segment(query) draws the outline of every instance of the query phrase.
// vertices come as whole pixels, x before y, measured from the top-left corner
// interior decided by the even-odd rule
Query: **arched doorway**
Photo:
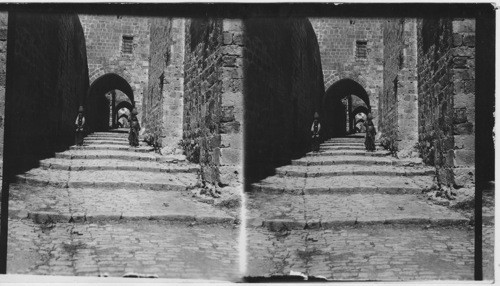
[[[127,108],[131,109],[135,106],[133,90],[127,81],[117,74],[112,73],[108,73],[96,79],[90,86],[87,98],[86,111],[86,115],[90,131],[105,131],[112,127],[116,127],[118,118],[117,119],[118,106],[124,102],[128,103]],[[127,100],[116,101],[116,90],[121,91],[125,95]]]
[[[117,104],[116,109],[116,115],[112,118],[117,118],[117,122],[116,123],[118,127],[126,128],[129,127],[128,122],[133,107],[131,103],[127,101],[122,101]]]
[[[327,138],[343,136],[355,130],[356,119],[355,115],[360,112],[354,113],[355,110],[359,111],[362,107],[365,114],[369,113],[371,109],[368,95],[365,89],[357,82],[351,79],[341,79],[330,86],[327,90],[324,97],[323,114],[324,136]]]

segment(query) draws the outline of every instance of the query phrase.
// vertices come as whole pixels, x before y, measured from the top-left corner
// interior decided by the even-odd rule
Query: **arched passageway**
[[[114,126],[119,127],[128,127],[128,120],[133,107],[131,103],[127,101],[122,101],[117,104],[115,110],[114,108],[113,120]]]
[[[127,81],[117,74],[112,73],[108,73],[96,79],[90,86],[87,98],[86,110],[86,114],[88,125],[90,131],[104,131],[109,129],[110,125],[110,115],[112,116],[111,125],[116,128],[118,122],[117,113],[121,107],[133,108],[135,104],[133,90]],[[118,90],[124,93],[128,99],[117,103],[115,90]],[[106,95],[111,92],[111,95]]]
[[[325,138],[336,137],[346,135],[347,131],[354,132],[356,122],[355,119],[355,115],[361,112],[368,114],[371,110],[371,108],[368,94],[364,88],[357,82],[351,79],[341,79],[330,86],[326,91],[323,102],[323,113],[322,120],[324,128],[324,134]],[[353,97],[358,97],[365,104],[363,105],[353,106]]]

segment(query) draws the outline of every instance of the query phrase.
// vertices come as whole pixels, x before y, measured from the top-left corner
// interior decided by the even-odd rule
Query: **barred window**
[[[127,54],[131,54],[132,53],[133,45],[133,36],[123,36],[122,39],[122,52]]]
[[[356,57],[359,58],[367,58],[367,41],[356,41]]]

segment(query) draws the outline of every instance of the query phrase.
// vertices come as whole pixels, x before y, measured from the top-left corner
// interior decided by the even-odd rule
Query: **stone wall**
[[[446,185],[464,186],[473,183],[474,177],[474,132],[475,96],[474,92],[475,70],[475,25],[474,20],[467,19],[463,20],[441,19],[437,20],[427,19],[418,21],[418,49],[419,59],[418,63],[419,81],[419,143],[421,154],[425,163],[437,166],[439,182]]]
[[[6,78],[6,74],[7,64],[6,66],[7,58],[7,42],[8,20],[8,12],[0,12],[0,166],[3,166],[2,162],[4,145],[4,129],[5,107],[5,98]],[[1,175],[1,168],[0,173]]]
[[[416,19],[390,19],[385,21],[383,25],[384,45],[384,66],[383,75],[384,81],[383,90],[379,103],[380,116],[379,129],[382,135],[380,140],[386,148],[397,152],[399,157],[416,156],[418,155],[415,148],[418,141],[418,108],[417,73],[417,52]]]
[[[147,95],[143,98],[144,113],[146,132],[154,135],[163,148],[164,153],[170,152],[174,148],[175,148],[182,138],[184,74],[184,49],[185,41],[184,36],[185,30],[184,23],[184,19],[160,18],[151,18],[151,37],[148,91]]]
[[[378,98],[382,92],[383,82],[383,34],[382,23],[386,20],[375,18],[310,18],[312,25],[317,36],[321,58],[322,69],[324,78],[324,86],[326,90],[339,80],[349,78],[360,84],[368,94],[375,125],[378,126]],[[360,58],[356,57],[356,41],[366,41],[367,53],[366,58]]]
[[[35,166],[40,158],[52,156],[55,151],[61,150],[74,143],[74,124],[79,104],[84,98],[88,88],[88,76],[85,41],[82,27],[77,15],[65,15],[33,13],[10,13],[8,22],[13,23],[8,29],[14,29],[13,34],[14,43],[9,44],[8,57],[9,64],[7,72],[8,76],[12,78],[8,91],[9,95],[8,110],[6,116],[6,123],[11,131],[6,138],[12,172],[19,172]]]
[[[454,19],[452,23],[453,38],[452,61],[453,103],[453,122],[454,148],[454,184],[457,186],[466,186],[474,182],[475,162],[475,57],[475,19]]]
[[[111,15],[79,15],[85,33],[88,61],[89,75],[91,84],[98,78],[103,75],[110,73],[114,73],[126,80],[132,89],[134,96],[135,105],[139,112],[139,120],[142,124],[142,100],[145,92],[147,91],[150,38],[150,24],[147,17],[138,17]],[[133,37],[132,42],[132,53],[126,53],[123,50],[123,36]]]
[[[241,126],[243,114],[242,97],[241,90],[242,86],[241,57],[242,53],[241,40],[241,25],[236,21],[217,19],[204,19],[200,18],[186,20],[185,30],[184,101],[183,145],[187,156],[189,160],[200,163],[202,168],[202,180],[209,183],[223,185],[241,182],[242,134]]]
[[[291,158],[302,156],[310,147],[310,130],[314,112],[320,110],[324,87],[318,43],[313,29],[309,20],[300,18],[292,19],[250,19],[244,21],[244,42],[245,48],[244,59],[245,133],[245,183],[250,183],[272,173],[275,167],[281,165],[289,163]]]

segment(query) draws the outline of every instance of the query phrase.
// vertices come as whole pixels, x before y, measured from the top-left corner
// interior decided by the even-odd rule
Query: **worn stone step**
[[[348,149],[365,150],[365,148],[364,144],[352,143],[353,144],[341,143],[324,143],[320,145],[321,150],[322,149]]]
[[[305,155],[308,157],[317,157],[338,156],[365,156],[382,157],[389,156],[390,152],[381,150],[373,152],[368,152],[365,150],[324,150],[324,149],[317,152],[310,152]]]
[[[76,223],[83,222],[109,221],[144,220],[160,220],[182,222],[193,222],[205,224],[222,223],[229,224],[234,223],[235,218],[209,204],[200,202],[193,198],[191,191],[169,192],[160,192],[148,189],[132,188],[112,189],[104,191],[96,188],[71,188],[64,189],[53,187],[28,186],[21,184],[12,184],[10,188],[10,199],[9,204],[11,217],[32,219],[35,223],[58,222],[67,222],[71,221]]]
[[[298,195],[306,194],[337,193],[377,193],[396,194],[419,193],[425,188],[432,186],[433,182],[433,176],[414,176],[410,177],[404,176],[388,176],[368,175],[361,177],[358,176],[344,175],[307,178],[301,177],[283,177],[278,175],[272,176],[251,185],[250,191],[257,192],[280,193],[288,193]]]
[[[38,168],[16,176],[17,183],[24,183],[36,186],[47,186],[63,188],[89,188],[112,189],[122,188],[139,189],[151,189],[165,191],[181,191],[194,188],[197,182],[197,175],[192,173],[177,173],[173,174],[167,173],[132,171],[125,171],[115,170],[111,171],[103,170],[94,171],[92,170],[75,172],[60,170],[54,170],[52,169],[46,170]]]
[[[303,166],[331,165],[349,164],[364,165],[382,165],[405,166],[409,166],[422,165],[421,160],[413,159],[397,159],[392,157],[386,156],[382,157],[353,155],[352,156],[346,155],[341,155],[337,156],[313,156],[305,157],[291,161],[292,165]]]
[[[146,153],[155,151],[153,147],[145,146],[133,147],[125,145],[126,146],[122,146],[110,144],[108,145],[101,144],[99,145],[90,145],[76,146],[72,146],[71,145],[70,150],[115,150],[120,151],[139,152]]]
[[[70,150],[60,153],[56,153],[55,156],[56,158],[69,159],[116,159],[136,161],[162,161],[162,156],[152,152],[145,153],[125,151],[115,150]]]
[[[113,159],[102,160],[98,159],[72,159],[50,158],[48,159],[40,160],[40,167],[45,169],[68,170],[74,171],[97,170],[125,170],[134,171],[157,172],[174,173],[178,172],[182,173],[187,172],[195,173],[199,171],[199,167],[198,165],[185,162],[174,162],[170,163],[166,162],[132,161]]]
[[[91,139],[88,138],[84,139],[84,145],[112,145],[129,146],[129,144],[128,140],[119,140],[99,139]],[[139,142],[139,146],[150,146],[143,142]]]
[[[349,175],[357,175],[355,176],[368,175],[395,176],[410,176],[435,175],[435,168],[422,166],[414,167],[378,166],[350,165],[301,166],[289,166],[280,167],[276,169],[276,174],[281,176],[304,177],[317,177],[326,176]]]
[[[104,140],[113,141],[124,142],[128,142],[128,137],[121,137],[103,136],[99,136],[95,135],[97,136],[88,136],[83,139],[86,140]]]
[[[377,193],[365,194],[340,194],[336,193],[326,194],[308,194],[299,196],[288,194],[248,193],[246,201],[248,225],[267,227],[271,230],[315,228],[325,229],[349,225],[384,224],[402,224],[409,225],[414,224],[437,225],[460,225],[467,224],[470,220],[459,213],[426,200],[425,196],[419,196],[411,194],[381,194]]]

